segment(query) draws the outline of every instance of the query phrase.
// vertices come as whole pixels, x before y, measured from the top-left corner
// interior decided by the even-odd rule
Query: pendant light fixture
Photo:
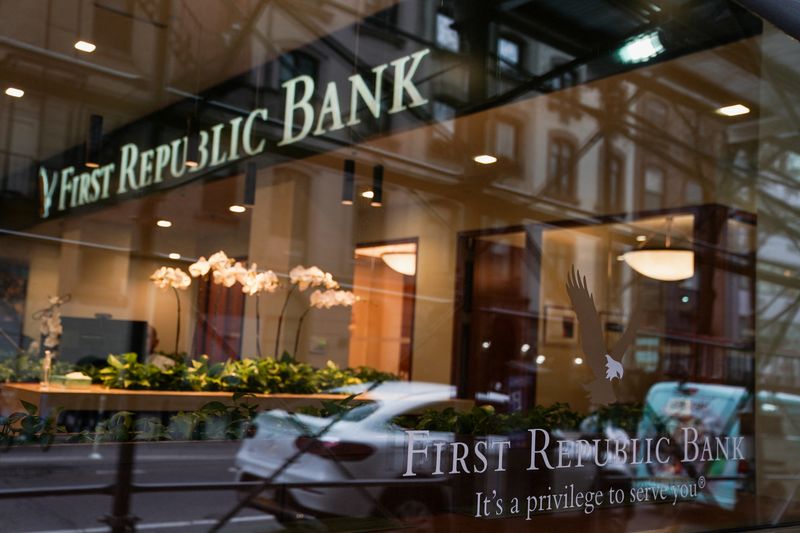
[[[187,120],[187,138],[186,151],[185,166],[192,168],[196,168],[199,164],[199,132],[196,131],[195,121],[194,121],[191,116]]]
[[[370,205],[374,207],[378,207],[382,206],[382,193],[384,170],[384,165],[377,165],[373,167],[373,177],[372,192],[373,194],[371,200]]]
[[[641,248],[623,254],[624,261],[635,271],[647,277],[661,281],[678,281],[690,278],[694,275],[694,251],[688,249],[673,247],[671,236],[673,217],[668,215],[666,234],[663,246],[646,241]]]
[[[343,167],[343,179],[341,203],[344,205],[352,205],[354,200],[355,180],[355,160],[351,159],[345,159]]]
[[[99,168],[100,164],[100,153],[102,137],[103,119],[101,115],[94,114],[90,115],[88,136],[86,146],[86,155],[85,166],[89,168]]]
[[[255,205],[256,179],[257,179],[257,167],[255,161],[247,161],[245,168],[245,178],[243,200],[243,205],[251,207]]]

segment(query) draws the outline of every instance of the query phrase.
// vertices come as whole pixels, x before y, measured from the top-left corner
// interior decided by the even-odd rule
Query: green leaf
[[[30,415],[36,415],[36,414],[38,410],[37,406],[31,403],[27,402],[23,400],[20,400],[21,403],[26,412]]]

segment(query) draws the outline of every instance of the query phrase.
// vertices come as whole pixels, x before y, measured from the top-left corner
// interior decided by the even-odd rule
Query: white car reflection
[[[329,425],[332,419],[274,410],[258,415],[254,421],[255,431],[243,443],[236,459],[240,480],[268,479],[284,468],[274,479],[274,483],[308,483],[309,487],[289,489],[287,494],[266,493],[273,501],[285,498],[288,506],[318,515],[346,515],[354,517],[365,517],[382,510],[401,518],[408,516],[428,516],[445,506],[444,487],[387,487],[331,488],[313,487],[314,483],[348,480],[362,481],[400,479],[404,468],[406,437],[403,429],[392,422],[397,416],[418,413],[430,408],[441,409],[454,404],[455,388],[448,385],[413,382],[385,382],[367,393],[366,401],[348,411],[319,438],[312,437]],[[454,434],[430,432],[430,439],[451,442]],[[350,393],[362,392],[364,387],[351,387],[340,391]],[[301,450],[305,450],[288,468],[284,464]]]

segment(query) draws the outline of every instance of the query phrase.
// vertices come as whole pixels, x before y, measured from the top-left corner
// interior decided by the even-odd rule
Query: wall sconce
[[[667,221],[667,227],[665,241],[663,246],[652,246],[645,242],[643,247],[623,254],[624,261],[633,269],[644,276],[661,281],[678,281],[690,278],[694,275],[694,252],[691,250],[671,247],[672,216],[668,216]]]
[[[352,205],[354,200],[355,178],[355,161],[351,159],[344,160],[343,175],[343,181],[341,203],[344,205]]]
[[[103,118],[101,115],[94,114],[90,115],[88,137],[86,145],[86,155],[85,166],[89,168],[98,168],[100,165],[100,153],[102,137]]]

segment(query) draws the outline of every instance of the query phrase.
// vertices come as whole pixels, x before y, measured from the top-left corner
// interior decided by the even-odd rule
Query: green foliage
[[[7,417],[0,416],[0,445],[7,449],[13,445],[26,444],[40,444],[45,450],[54,442],[56,434],[64,430],[55,423],[61,410],[57,410],[45,417],[38,415],[36,406],[21,400],[25,412],[15,412]]]
[[[630,434],[634,434],[642,411],[641,407],[630,404],[620,404],[604,407],[586,417],[570,409],[569,405],[564,403],[556,403],[550,406],[535,406],[527,411],[511,413],[497,413],[493,407],[488,405],[474,407],[468,411],[458,411],[451,407],[443,410],[427,409],[420,415],[405,415],[395,418],[394,423],[408,429],[425,430],[441,432],[453,432],[460,435],[502,435],[525,431],[531,428],[572,430],[578,428],[584,420],[588,419],[601,425],[610,424],[624,429]]]
[[[0,362],[0,382],[39,382],[42,378],[42,371],[43,357],[25,352],[22,352],[16,355],[4,358]],[[72,364],[60,361],[56,358],[53,362],[51,370],[51,375],[64,374],[71,372],[74,368]]]
[[[198,359],[185,359],[164,370],[152,364],[138,362],[136,354],[130,353],[117,356],[111,354],[108,358],[108,366],[99,371],[100,381],[110,388],[164,390],[212,391],[310,394],[337,387],[362,383],[365,377],[396,380],[396,376],[367,369],[341,369],[330,361],[323,369],[315,369],[307,363],[298,362],[286,353],[279,360],[274,358],[230,360],[223,363],[210,363],[206,355]]]
[[[297,409],[298,413],[324,418],[338,416],[346,412],[359,405],[359,402],[351,402],[358,395],[354,394],[343,399],[335,400],[324,400],[320,402],[320,406],[311,406],[313,405],[302,406]]]
[[[606,406],[603,406],[598,409],[587,418],[587,420],[593,424],[592,430],[597,431],[609,424],[624,430],[629,434],[634,434],[643,415],[643,405],[638,403],[617,403]]]
[[[166,426],[158,417],[135,417],[134,413],[126,411],[118,412],[98,426],[94,434],[84,432],[72,438],[73,441],[106,442],[183,440],[237,440],[242,438],[250,422],[256,414],[257,406],[239,400],[246,395],[234,394],[232,405],[217,401],[209,402],[196,411],[178,413],[172,416]]]

